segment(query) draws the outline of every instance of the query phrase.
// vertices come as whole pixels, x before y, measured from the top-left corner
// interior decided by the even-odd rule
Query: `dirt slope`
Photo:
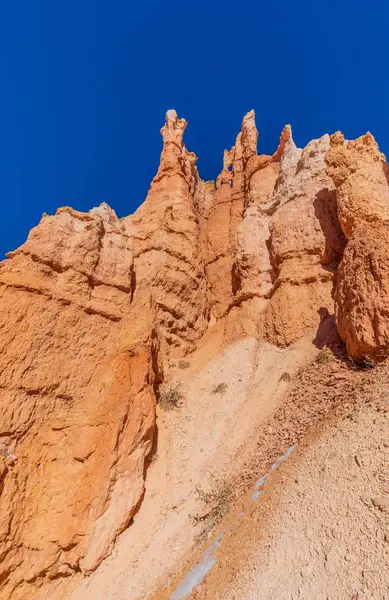
[[[298,600],[353,599],[355,593],[360,600],[386,600],[389,596],[389,459],[387,415],[374,407],[365,405],[351,418],[346,418],[335,427],[326,427],[311,445],[307,445],[286,463],[278,475],[274,487],[262,500],[268,517],[266,531],[262,530],[258,514],[251,534],[246,541],[248,557],[247,564],[242,566],[235,580],[215,594],[211,592],[204,594],[204,598],[259,600]]]
[[[276,454],[266,433],[269,428],[279,436],[283,428],[272,429],[278,413],[265,426],[259,456],[251,456],[250,470],[258,472],[248,489],[233,506],[230,513],[188,567],[176,577],[170,586],[162,588],[155,597],[161,600],[187,598],[206,600],[298,600],[349,600],[354,599],[383,600],[389,597],[389,484],[388,400],[389,376],[387,367],[367,372],[355,372],[343,363],[333,362],[321,366],[314,362],[297,381],[291,394],[300,394],[300,400],[311,407],[305,414],[314,422],[315,387],[317,396],[327,393],[327,411],[322,403],[316,406],[317,425],[308,427],[307,433],[284,461],[276,460],[275,469],[265,465],[264,447],[268,447],[268,457]],[[203,573],[210,567],[209,575],[190,591],[196,579],[193,567]],[[289,408],[297,408],[296,419],[303,428],[303,419],[297,402],[290,399]],[[298,435],[299,425],[290,428],[291,436]],[[284,420],[289,410],[283,406],[280,410]],[[271,470],[271,477],[263,478]],[[209,554],[203,552],[208,547]]]

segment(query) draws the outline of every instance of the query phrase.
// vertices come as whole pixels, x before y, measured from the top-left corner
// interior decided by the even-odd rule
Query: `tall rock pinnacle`
[[[199,177],[195,165],[197,158],[195,154],[187,151],[183,141],[183,136],[188,123],[183,119],[179,119],[175,110],[169,110],[166,114],[166,121],[160,132],[163,139],[163,149],[161,155],[160,166],[152,184],[157,183],[164,177],[172,177],[179,174],[185,181],[190,189],[190,193],[194,193],[195,188],[199,185]]]

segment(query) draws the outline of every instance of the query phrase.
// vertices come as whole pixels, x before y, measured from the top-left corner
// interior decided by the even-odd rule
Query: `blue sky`
[[[159,132],[166,110],[174,107],[189,123],[185,136],[186,146],[199,156],[198,166],[203,179],[215,178],[221,167],[223,149],[232,145],[245,113],[252,108],[256,110],[260,153],[274,152],[284,123],[292,123],[295,141],[302,146],[312,138],[341,128],[349,139],[371,130],[384,152],[389,153],[389,80],[387,74],[389,54],[389,2],[382,0],[278,1],[179,0],[134,2],[130,0],[16,0],[0,3],[0,196],[2,205],[0,256],[20,245],[44,212],[53,214],[58,206],[69,205],[82,211],[107,201],[121,217],[134,211],[144,198],[159,161],[161,142]]]

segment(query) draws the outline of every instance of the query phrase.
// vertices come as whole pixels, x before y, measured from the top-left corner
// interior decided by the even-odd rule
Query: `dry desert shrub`
[[[181,369],[186,369],[190,367],[190,362],[186,360],[180,360],[178,364],[178,367]]]
[[[213,391],[212,389],[212,394],[223,394],[226,392],[227,388],[228,387],[226,383],[223,382],[214,387]]]
[[[284,381],[288,382],[291,381],[291,375],[287,372],[283,372],[280,378],[280,381]]]
[[[183,398],[182,394],[178,388],[172,387],[164,389],[160,392],[159,397],[159,404],[163,410],[167,411],[176,409],[179,405]]]
[[[200,541],[209,535],[208,534],[218,522],[220,522],[227,512],[230,503],[233,499],[235,495],[231,488],[224,482],[219,485],[215,491],[211,492],[205,492],[200,488],[196,488],[196,492],[207,508],[201,515],[196,515],[192,517],[193,523],[195,525],[200,522],[204,522],[204,527],[199,537],[199,541]]]
[[[333,355],[330,349],[328,348],[324,348],[317,354],[316,359],[317,364],[322,365],[328,364],[329,362],[333,360]]]

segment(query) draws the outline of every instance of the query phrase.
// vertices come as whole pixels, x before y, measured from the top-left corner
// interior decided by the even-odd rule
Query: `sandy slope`
[[[327,426],[313,443],[295,454],[279,473],[273,490],[263,499],[270,514],[265,533],[256,537],[260,530],[260,521],[256,520],[252,535],[247,540],[249,556],[233,582],[216,594],[209,592],[204,598],[231,600],[237,599],[254,600],[335,600],[358,598],[362,600],[387,600],[389,596],[389,456],[387,415],[374,407],[365,405],[351,419],[346,417],[334,427]]]
[[[258,500],[253,501],[253,494],[248,495],[242,505],[235,508],[219,529],[221,535],[219,547],[212,551],[214,565],[209,574],[190,596],[178,595],[177,598],[191,597],[201,600],[386,600],[389,596],[389,439],[388,406],[389,373],[386,367],[367,373],[349,373],[349,379],[341,380],[342,371],[330,374],[335,369],[331,366],[323,369],[323,374],[306,374],[320,394],[320,381],[328,380],[328,397],[343,395],[337,407],[303,439],[291,455],[267,480]],[[160,592],[158,599],[168,599],[184,580],[187,572],[178,577],[171,588]],[[306,388],[305,401],[312,402],[312,388]],[[334,393],[334,380],[342,383]],[[304,391],[305,381],[297,390]]]

